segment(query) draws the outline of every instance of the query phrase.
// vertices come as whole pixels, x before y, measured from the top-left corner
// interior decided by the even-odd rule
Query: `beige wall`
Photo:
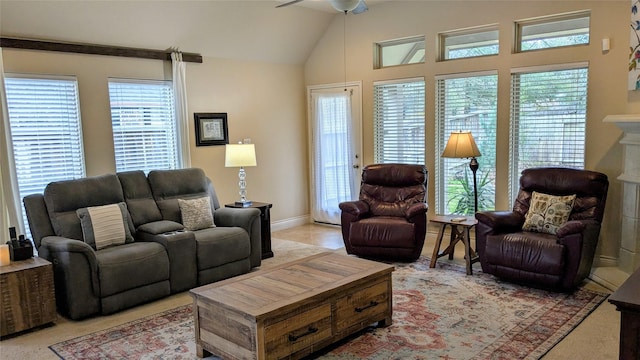
[[[230,143],[250,137],[256,145],[257,167],[246,168],[248,198],[258,201],[273,203],[272,219],[276,221],[300,216],[308,212],[308,195],[305,110],[303,68],[299,65],[284,65],[224,60],[205,56],[203,64],[188,63],[187,71],[190,147],[192,167],[201,167],[213,181],[222,204],[238,199],[238,168],[224,168],[224,146],[210,146],[196,147],[193,120],[193,112],[227,112]],[[148,79],[171,79],[170,64],[161,61],[8,49],[2,49],[5,72],[66,75],[75,75],[78,80],[87,175],[91,176],[114,172],[115,164],[107,85],[109,77]]]
[[[586,133],[586,168],[603,172],[609,176],[611,184],[599,252],[602,260],[614,260],[618,255],[621,184],[615,179],[621,172],[621,148],[618,143],[621,133],[614,125],[601,123],[605,115],[640,112],[640,95],[627,93],[627,57],[629,33],[629,1],[540,1],[526,2],[488,1],[434,1],[422,2],[401,1],[372,7],[366,14],[347,17],[346,33],[347,49],[347,80],[363,80],[363,157],[365,164],[373,162],[372,87],[373,81],[424,76],[426,83],[426,165],[431,170],[429,178],[429,199],[434,199],[434,158],[435,116],[434,112],[435,104],[435,75],[496,69],[499,77],[497,148],[497,209],[509,209],[512,205],[508,197],[509,105],[510,68],[589,61],[588,115]],[[511,54],[511,47],[514,21],[533,17],[591,9],[591,45],[520,54]],[[435,62],[437,32],[452,30],[490,24],[499,24],[501,52],[496,56],[440,62]],[[338,16],[314,50],[305,67],[306,85],[314,85],[344,81],[343,63],[343,16]],[[372,48],[373,42],[416,35],[426,35],[427,63],[373,70]],[[607,54],[601,51],[601,40],[604,36],[611,39],[611,49]],[[434,214],[435,206],[431,206],[430,215]]]

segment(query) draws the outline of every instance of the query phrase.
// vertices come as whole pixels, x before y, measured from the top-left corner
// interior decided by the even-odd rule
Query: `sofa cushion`
[[[179,209],[178,199],[190,199],[199,198],[205,196],[212,196],[209,192],[209,183],[202,169],[194,168],[186,168],[188,169],[166,170],[156,170],[149,172],[148,177],[149,183],[155,200],[164,220],[170,220],[176,222],[182,222],[180,207]],[[216,203],[212,200],[211,204]]]
[[[105,297],[135,288],[151,284],[169,279],[169,272],[170,266],[168,256],[165,249],[161,244],[153,242],[135,242],[119,246],[106,248],[95,253],[99,269],[100,296]]]
[[[525,221],[522,229],[526,231],[532,231],[553,234],[557,234],[557,229],[567,222],[576,198],[576,194],[564,196],[556,196],[533,191],[529,208],[525,216]]]
[[[487,236],[484,255],[488,263],[504,268],[515,269],[523,274],[543,274],[560,276],[564,270],[565,258],[565,246],[558,243],[553,235],[529,232],[518,232],[518,233],[494,235]]]
[[[52,226],[54,231],[57,236],[80,240],[83,239],[82,231],[80,220],[76,214],[76,210],[81,208],[119,203],[124,202],[124,198],[121,185],[115,173],[107,175],[55,182],[48,184],[44,191],[44,199]],[[136,230],[132,228],[129,230],[133,233]]]
[[[154,199],[148,182],[147,177],[143,171],[129,171],[116,173],[122,186],[123,192],[129,212],[131,216],[133,223],[136,227],[151,222],[162,220],[162,215]]]
[[[193,231],[208,228],[215,227],[209,196],[205,196],[200,198],[190,199],[178,199],[178,202],[181,213],[182,224],[184,225],[185,229]]]
[[[349,242],[354,246],[375,247],[402,248],[413,248],[416,246],[415,225],[400,217],[377,216],[364,219],[350,224]]]
[[[217,227],[199,230],[194,232],[196,243],[197,263],[198,271],[203,270],[248,258],[251,252],[251,246],[249,237],[246,231],[239,227]]]
[[[124,203],[113,204],[79,209],[76,212],[80,219],[83,235],[84,242],[90,245],[95,250],[99,250],[114,245],[120,245],[129,242],[133,242],[133,240],[128,223],[130,221],[127,209]]]

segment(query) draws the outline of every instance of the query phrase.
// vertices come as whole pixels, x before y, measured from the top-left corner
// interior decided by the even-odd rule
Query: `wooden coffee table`
[[[197,356],[202,357],[214,354],[225,359],[278,359],[283,358],[298,359],[377,322],[380,327],[392,324],[392,287],[391,274],[394,269],[392,265],[326,252],[271,268],[257,271],[193,289],[189,292],[194,300],[194,313]]]

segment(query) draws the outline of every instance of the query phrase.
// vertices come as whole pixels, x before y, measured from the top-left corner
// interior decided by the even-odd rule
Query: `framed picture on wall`
[[[224,145],[229,143],[228,134],[227,113],[194,113],[196,140],[196,146]]]

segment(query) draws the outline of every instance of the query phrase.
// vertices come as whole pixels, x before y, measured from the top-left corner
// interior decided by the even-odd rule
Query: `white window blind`
[[[374,83],[374,157],[376,163],[403,163],[424,164],[425,140],[425,83],[423,78]]]
[[[574,168],[584,168],[585,132],[587,101],[588,69],[586,64],[581,63],[554,69],[517,69],[512,71],[511,98],[510,187],[511,198],[515,197],[519,187],[518,180],[523,169],[534,167],[544,167],[556,166]]]
[[[436,120],[437,126],[436,151],[436,208],[438,213],[470,215],[474,213],[473,174],[469,167],[470,159],[445,158],[441,157],[450,135],[454,131],[470,131],[482,155],[477,158],[479,165],[477,173],[478,211],[495,210],[496,129],[497,123],[497,74],[493,73],[483,74],[438,77],[436,84]]]
[[[144,170],[146,172],[156,169],[174,169],[179,167],[179,148],[172,86],[170,81],[154,81],[109,79],[109,91],[116,165],[116,171]]]
[[[14,155],[20,198],[33,193],[41,193],[49,182],[85,177],[85,170],[77,85],[77,79],[69,77],[23,77],[16,75],[7,74],[5,78],[6,93]],[[29,227],[23,207],[23,217],[26,229]]]

